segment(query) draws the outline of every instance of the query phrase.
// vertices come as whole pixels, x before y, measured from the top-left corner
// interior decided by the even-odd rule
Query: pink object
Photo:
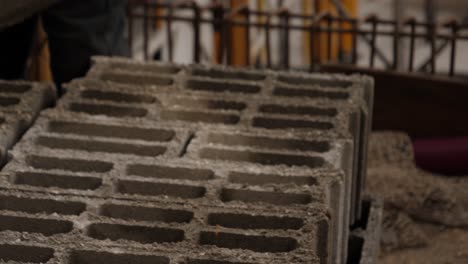
[[[454,138],[445,138],[423,139],[416,139],[413,144],[414,147],[416,164],[421,168],[429,171],[451,175],[468,175],[468,137],[458,137]]]

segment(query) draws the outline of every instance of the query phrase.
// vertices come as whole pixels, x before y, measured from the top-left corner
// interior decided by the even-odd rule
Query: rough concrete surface
[[[391,264],[396,263],[467,263],[468,251],[466,245],[468,238],[468,221],[466,195],[467,177],[458,177],[454,178],[441,175],[432,174],[416,168],[413,158],[413,153],[409,137],[403,133],[391,132],[372,133],[369,152],[368,191],[381,193],[385,201],[385,207],[381,245],[383,249],[379,263]]]
[[[372,264],[377,263],[380,249],[380,245],[383,207],[383,202],[380,198],[372,197],[366,197],[363,202],[362,216],[359,222],[352,227],[349,242],[347,263]]]
[[[359,187],[354,186],[352,193],[352,207],[357,209],[351,211],[351,222],[357,221],[356,216],[360,214],[360,204],[366,171],[367,140],[372,118],[373,98],[373,79],[362,76],[327,75],[255,70],[245,71],[216,66],[198,66],[185,67],[174,65],[151,63],[142,64],[125,59],[96,57],[95,62],[87,77],[103,80],[114,87],[116,83],[125,83],[142,88],[156,88],[167,95],[175,92],[193,96],[219,97],[233,100],[237,99],[248,98],[249,102],[245,108],[234,109],[241,113],[240,117],[235,115],[231,106],[227,107],[224,102],[192,103],[175,100],[161,99],[163,107],[159,118],[172,121],[197,123],[202,122],[205,127],[209,123],[245,126],[246,129],[286,131],[307,135],[311,130],[330,135],[332,131],[342,137],[348,133],[354,144],[354,182],[359,183]],[[80,111],[85,105],[88,109],[92,104],[73,103],[67,106],[73,111]],[[145,114],[143,109],[125,109],[129,115],[137,117]],[[107,113],[112,110],[122,110],[113,108],[110,103]],[[225,112],[222,116],[212,111]],[[187,112],[187,108],[194,109]],[[147,111],[150,116],[152,111]],[[201,116],[206,120],[200,120]],[[181,104],[183,109],[179,110]]]
[[[6,243],[0,251],[0,259],[39,263],[217,263],[344,263],[347,252],[350,225],[369,219],[359,234],[366,252],[363,259],[371,259],[377,248],[371,246],[378,235],[379,214],[377,209],[362,217],[363,164],[372,107],[372,80],[362,76],[318,75],[302,75],[269,71],[248,71],[214,67],[149,64],[138,64],[127,60],[99,58],[86,78],[71,82],[55,108],[44,111],[11,152],[12,158],[0,173],[0,235]],[[14,254],[20,247],[29,252],[28,257]]]
[[[48,83],[35,83],[23,81],[4,81],[0,80],[0,165],[3,166],[7,158],[7,152],[17,141],[24,132],[31,126],[41,110],[53,104],[56,99],[55,89],[53,85]]]

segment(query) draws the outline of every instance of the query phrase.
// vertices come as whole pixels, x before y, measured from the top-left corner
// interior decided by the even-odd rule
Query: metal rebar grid
[[[450,48],[450,58],[448,64],[448,76],[456,76],[456,61],[457,47],[461,41],[468,41],[468,25],[454,20],[440,24],[421,22],[411,18],[402,24],[394,20],[382,19],[374,15],[363,19],[350,17],[338,7],[339,15],[334,15],[328,12],[306,15],[294,13],[284,8],[268,12],[251,9],[247,6],[231,9],[218,4],[199,6],[193,1],[176,1],[169,4],[153,0],[145,1],[130,1],[128,10],[129,30],[129,44],[132,48],[134,32],[131,28],[135,20],[140,19],[144,21],[144,57],[148,60],[148,21],[154,22],[161,21],[166,22],[166,38],[170,62],[173,58],[173,38],[171,28],[174,22],[192,23],[194,36],[192,45],[194,50],[193,62],[200,62],[201,47],[200,42],[200,26],[206,24],[213,25],[216,31],[220,33],[220,41],[218,53],[215,57],[214,63],[232,64],[231,51],[231,36],[230,31],[234,27],[246,28],[246,65],[251,67],[250,52],[250,29],[259,29],[265,31],[265,39],[266,63],[262,67],[289,69],[290,65],[289,51],[290,47],[289,38],[291,32],[303,32],[310,35],[310,51],[309,65],[303,65],[311,71],[319,69],[321,64],[334,63],[356,65],[358,60],[357,48],[359,38],[368,46],[370,55],[368,67],[374,69],[376,59],[383,63],[385,69],[390,71],[403,70],[434,75],[438,74],[436,68],[437,58],[444,49]],[[277,65],[272,65],[271,30],[281,30],[284,37],[281,46],[283,56]],[[415,67],[415,42],[422,39],[427,40],[430,51],[427,59],[419,66]],[[398,61],[399,57],[399,47],[404,40],[409,42],[409,59],[406,65],[399,70],[397,65],[406,64]],[[378,46],[377,39],[384,37],[391,38],[393,45],[391,56],[385,55]],[[325,41],[326,53],[324,57],[317,57],[314,53],[316,42],[313,38],[320,38]],[[342,43],[344,37],[352,35],[352,45],[350,54],[343,56]],[[332,38],[337,39],[339,57],[332,57]],[[179,10],[192,10],[192,15],[184,16],[174,14]],[[299,19],[304,22],[299,25],[290,23],[292,19]],[[208,13],[212,14],[211,18],[201,15]],[[159,8],[160,12],[148,12]]]

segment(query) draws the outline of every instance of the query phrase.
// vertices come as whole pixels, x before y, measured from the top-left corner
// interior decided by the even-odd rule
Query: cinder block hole
[[[146,221],[158,221],[170,223],[172,222],[181,223],[187,223],[191,221],[193,217],[193,212],[188,211],[184,210],[168,209],[151,207],[137,206],[126,205],[110,204],[103,204],[100,209],[100,215],[113,218],[129,220]]]
[[[147,115],[147,110],[142,108],[132,107],[117,106],[101,104],[79,103],[71,103],[69,107],[70,111],[77,112],[86,113],[92,115],[105,115],[113,117],[142,117]]]
[[[43,169],[50,170],[55,169],[68,171],[79,172],[97,172],[102,173],[110,171],[113,167],[113,163],[91,160],[72,159],[66,158],[60,158],[31,155],[26,157],[26,161],[28,165],[38,169]]]
[[[262,191],[244,190],[223,188],[221,191],[220,198],[223,202],[238,201],[249,203],[265,203],[277,205],[307,204],[312,203],[312,198],[309,194],[305,193],[284,193],[278,192]]]
[[[205,195],[206,191],[205,187],[185,185],[179,184],[157,183],[151,182],[131,181],[127,180],[120,180],[117,186],[118,192],[128,194],[133,194],[154,196],[167,195],[165,196],[177,197],[187,199],[193,199],[202,197]]]
[[[307,185],[311,186],[319,184],[316,178],[308,176],[283,176],[272,174],[258,174],[252,173],[234,172],[230,172],[228,177],[230,182],[235,183],[242,184],[255,185],[262,186],[260,185],[277,184],[293,184],[301,186],[302,185]]]
[[[270,149],[278,149],[295,150],[306,151],[325,152],[329,150],[330,146],[328,142],[324,141],[311,141],[292,139],[288,139],[274,138],[258,136],[237,135],[227,134],[217,134],[213,133],[208,135],[208,143],[220,144],[224,145],[233,146],[239,145],[244,146],[256,147]]]
[[[114,253],[98,251],[84,250],[74,250],[70,255],[70,259],[69,264],[96,264],[100,263],[113,264],[130,264],[128,263],[137,264],[169,264],[170,262],[168,258],[163,256],[151,255],[142,255],[119,253]]]
[[[181,180],[204,181],[214,179],[214,172],[210,170],[206,169],[195,169],[180,167],[171,167],[155,165],[132,164],[127,167],[127,174],[131,175],[135,175],[145,177],[153,178],[174,179]]]
[[[56,137],[52,137],[42,136],[36,139],[36,144],[46,147],[54,149],[64,149],[81,150],[91,152],[103,152],[107,153],[130,154],[142,156],[156,156],[164,154],[167,148],[163,146],[140,145],[134,144],[109,142],[97,140],[91,140],[71,139]]]
[[[55,234],[66,233],[70,232],[73,227],[73,223],[69,221],[62,220],[33,218],[16,216],[12,216],[0,215],[0,231],[4,231],[8,230],[20,232],[40,233],[46,236],[50,236]]]
[[[29,213],[44,213],[51,214],[55,213],[65,215],[79,215],[86,210],[86,204],[80,202],[66,201],[58,201],[49,199],[35,198],[26,198],[11,196],[4,195],[0,195],[0,210],[19,211]]]
[[[243,80],[258,81],[263,80],[267,77],[264,74],[248,72],[249,71],[235,71],[233,70],[227,71],[215,69],[193,69],[192,71],[192,75],[196,76],[200,76],[213,78],[220,79],[236,79]]]
[[[94,190],[98,188],[102,185],[102,179],[95,177],[81,176],[77,176],[66,174],[53,174],[38,172],[16,172],[12,178],[12,182],[15,184],[42,187],[55,187],[65,189],[90,190]]]
[[[251,229],[285,229],[283,230],[291,229],[296,230],[302,228],[304,224],[303,220],[299,218],[291,217],[265,216],[257,215],[253,215],[233,213],[213,213],[208,216],[208,224],[215,226],[221,226],[230,228]]]
[[[287,154],[280,154],[266,153],[250,151],[244,151],[232,150],[209,148],[203,148],[199,153],[200,157],[205,159],[222,160],[243,162],[258,163],[264,165],[276,165],[299,166],[305,166],[313,168],[320,167],[324,165],[325,161],[320,157],[305,156],[301,155]]]
[[[300,120],[294,119],[278,118],[274,118],[255,117],[253,120],[253,126],[258,127],[269,129],[282,129],[293,128],[300,129],[304,128],[311,129],[328,130],[334,128],[333,124],[328,122],[318,121]]]
[[[236,262],[221,260],[203,259],[190,259],[185,262],[182,263],[185,264],[255,264],[251,262]]]
[[[116,70],[126,71],[139,72],[154,74],[172,74],[176,73],[180,71],[180,68],[176,67],[177,66],[161,65],[137,64],[127,63],[112,63],[110,66],[111,69]]]
[[[369,218],[370,214],[371,206],[371,201],[369,200],[363,200],[362,203],[362,211],[360,216],[358,220],[352,225],[352,229],[359,228],[366,230],[367,228]]]
[[[54,254],[54,250],[50,248],[33,246],[20,245],[4,244],[0,244],[0,260],[7,262],[12,261],[24,263],[46,263],[52,258]]]
[[[275,87],[273,93],[273,94],[277,96],[298,97],[322,98],[324,98],[336,100],[345,100],[349,98],[349,93],[347,92],[333,91],[327,91],[307,89],[302,89],[296,88],[292,89],[283,87]]]
[[[102,101],[108,101],[122,103],[153,103],[157,100],[153,97],[148,95],[139,95],[127,93],[119,92],[108,91],[92,90],[86,90],[81,92],[81,98],[92,99]]]
[[[165,110],[164,110],[161,113],[161,119],[173,121],[174,120],[190,122],[195,122],[212,123],[219,124],[217,123],[226,124],[236,124],[239,122],[240,118],[237,114],[217,113],[204,112],[190,111]]]
[[[172,78],[163,76],[147,75],[133,74],[121,73],[107,72],[102,74],[100,78],[105,81],[109,81],[126,84],[137,85],[171,85],[173,82]]]
[[[187,88],[193,90],[198,90],[214,92],[223,92],[244,93],[258,93],[261,89],[259,85],[246,84],[226,82],[217,82],[198,80],[189,80],[186,84]]]
[[[6,122],[4,121],[6,121],[4,117],[0,117],[0,125],[4,123]]]
[[[10,83],[0,82],[0,92],[5,93],[10,93],[19,94],[24,93],[30,90],[31,90],[32,86],[28,84],[18,84]]]
[[[201,231],[199,239],[199,243],[203,245],[212,245],[223,248],[236,249],[242,249],[251,250],[257,252],[290,252],[297,248],[298,242],[294,238],[286,237],[269,236],[251,235],[245,235],[221,232]]]
[[[104,125],[81,123],[61,121],[53,121],[49,123],[48,131],[56,133],[71,134],[88,136],[109,137],[126,139],[150,141],[165,142],[172,140],[175,136],[175,132],[171,130],[161,129],[155,129],[134,127],[130,127],[114,125]]]
[[[20,102],[20,99],[15,97],[8,97],[0,96],[0,106],[6,107],[16,105]]]
[[[164,104],[168,107],[172,107],[176,106],[184,108],[195,109],[200,109],[221,110],[235,110],[240,111],[246,109],[246,104],[241,102],[232,101],[218,100],[199,99],[187,98],[169,98],[164,100]]]
[[[316,78],[304,78],[306,77],[291,76],[281,75],[277,77],[279,81],[291,84],[300,85],[318,85],[324,87],[345,88],[347,88],[353,85],[353,83],[349,81],[339,80],[320,79]]]
[[[317,229],[316,232],[316,239],[317,241],[315,247],[315,251],[320,259],[320,263],[329,263],[328,259],[332,257],[327,253],[330,252],[330,248],[334,248],[333,245],[337,244],[330,240],[330,235],[333,230],[334,229],[330,230],[330,224],[329,219],[320,219],[316,224]]]
[[[114,241],[121,239],[138,242],[143,244],[162,243],[179,242],[184,240],[184,232],[183,230],[168,228],[151,227],[135,225],[110,224],[106,223],[95,223],[88,226],[87,235],[93,238],[100,240],[110,239]]]
[[[313,116],[326,116],[333,117],[337,115],[337,109],[333,108],[323,108],[304,106],[292,106],[284,105],[270,104],[265,105],[261,105],[258,110],[263,113],[282,114],[294,115]]]
[[[362,252],[364,243],[364,239],[358,236],[351,234],[348,241],[348,255],[347,264],[361,263]]]

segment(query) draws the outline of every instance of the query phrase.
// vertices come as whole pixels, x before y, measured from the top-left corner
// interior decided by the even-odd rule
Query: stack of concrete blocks
[[[0,80],[0,166],[3,166],[7,160],[7,155],[8,151],[17,141],[26,130],[31,126],[41,110],[46,107],[50,106],[56,101],[55,90],[53,84],[41,83],[35,83],[23,81],[4,81]]]
[[[203,264],[276,263],[346,263],[346,259],[350,226],[361,221],[362,188],[365,176],[366,148],[371,116],[373,82],[368,77],[292,73],[150,63],[143,64],[124,59],[95,58],[95,64],[86,78],[73,81],[66,86],[66,93],[54,109],[43,111],[34,125],[12,151],[13,158],[2,171],[0,205],[0,240],[9,242],[0,245],[0,258],[16,261],[83,264],[92,263],[180,263]]]

